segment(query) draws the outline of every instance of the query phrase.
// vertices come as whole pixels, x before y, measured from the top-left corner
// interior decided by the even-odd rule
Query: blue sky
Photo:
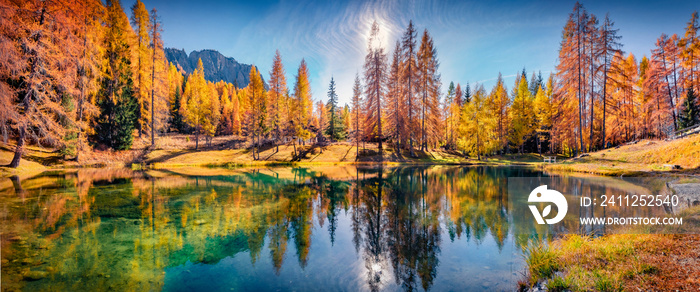
[[[325,100],[331,76],[335,78],[341,103],[349,102],[355,73],[361,73],[370,25],[375,20],[379,21],[383,45],[390,53],[409,21],[413,20],[420,35],[426,27],[436,43],[444,93],[450,81],[457,83],[484,84],[488,90],[492,87],[499,72],[503,74],[510,89],[514,75],[524,67],[528,72],[541,71],[546,78],[556,65],[562,28],[576,1],[434,1],[426,0],[404,1],[326,1],[301,0],[225,1],[143,0],[148,9],[157,8],[164,27],[163,38],[166,47],[185,49],[188,53],[194,50],[214,49],[241,62],[257,65],[267,79],[275,49],[280,49],[290,89],[301,59],[305,58],[309,65],[313,98]],[[700,9],[700,1],[609,1],[582,1],[585,9],[603,19],[608,12],[622,36],[623,50],[637,56],[648,55],[661,33],[682,35],[692,12]],[[134,2],[125,1],[122,4],[126,11]]]

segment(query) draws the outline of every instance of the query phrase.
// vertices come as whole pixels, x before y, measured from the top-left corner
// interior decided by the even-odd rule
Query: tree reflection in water
[[[480,244],[486,240],[493,241],[500,251],[509,238],[513,238],[518,246],[526,245],[529,237],[508,237],[516,233],[544,233],[511,224],[507,207],[507,176],[543,175],[520,168],[487,167],[426,166],[422,167],[347,167],[285,168],[227,171],[206,176],[193,176],[164,171],[135,172],[131,171],[81,170],[69,173],[52,173],[24,180],[14,177],[0,183],[0,202],[2,210],[2,287],[37,290],[157,290],[165,288],[165,270],[191,263],[213,265],[242,253],[249,253],[251,265],[261,261],[270,265],[277,277],[291,277],[284,270],[294,270],[286,256],[296,254],[296,265],[303,270],[329,272],[313,265],[325,264],[340,270],[346,284],[352,279],[351,264],[314,261],[313,253],[321,253],[323,249],[313,248],[328,244],[333,253],[348,253],[353,249],[361,261],[362,282],[358,287],[374,291],[390,287],[407,291],[431,289],[435,284],[441,261],[441,246],[460,240]],[[235,281],[260,281],[258,288],[265,289],[284,286],[270,286],[252,273]],[[47,273],[36,281],[27,281],[30,270]]]

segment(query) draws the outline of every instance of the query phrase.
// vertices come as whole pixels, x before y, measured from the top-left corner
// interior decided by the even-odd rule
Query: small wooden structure
[[[683,129],[678,130],[673,133],[673,136],[666,140],[672,140],[682,138],[691,135],[700,133],[700,124],[693,126]]]
[[[544,162],[547,163],[547,162],[550,163],[556,163],[556,156],[544,156]]]

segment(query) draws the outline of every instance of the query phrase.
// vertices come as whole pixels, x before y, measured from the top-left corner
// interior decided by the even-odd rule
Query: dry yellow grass
[[[35,159],[32,160],[22,159],[18,168],[12,168],[6,167],[12,160],[14,156],[13,147],[15,145],[2,145],[0,148],[0,176],[6,176],[19,175],[20,177],[29,176],[40,173],[46,170],[47,167],[33,160],[34,160],[41,161],[41,159],[47,159],[53,154],[45,149],[31,146],[27,147],[26,151],[29,155],[28,156]]]
[[[372,163],[376,162],[393,163],[461,163],[465,164],[484,163],[474,160],[465,158],[446,152],[433,150],[426,152],[418,152],[419,158],[408,158],[408,153],[397,154],[391,149],[384,149],[381,159],[376,146],[368,144],[364,147],[360,146],[360,159],[357,159],[357,149],[355,145],[347,143],[335,143],[325,146],[310,145],[302,146],[296,145],[297,153],[304,153],[301,157],[294,158],[294,145],[280,145],[278,151],[276,147],[263,148],[260,153],[261,160],[254,160],[251,149],[210,149],[198,151],[190,150],[165,149],[152,151],[145,155],[144,160],[145,164],[151,164],[158,168],[194,166],[259,166],[279,164],[285,165],[290,164],[315,165]]]
[[[667,165],[677,165],[686,171],[700,168],[700,135],[694,135],[685,138],[671,141],[655,140],[641,140],[635,144],[622,146],[591,153],[585,157],[565,161],[561,163],[544,166],[549,170],[554,170],[584,172],[602,175],[632,175],[647,172],[672,170]]]
[[[536,245],[529,248],[527,259],[530,285],[547,278],[547,289],[554,291],[667,291],[690,290],[697,291],[700,287],[700,246],[700,238],[696,235],[645,235],[619,234],[594,238],[577,235],[569,235],[555,241],[549,245]]]

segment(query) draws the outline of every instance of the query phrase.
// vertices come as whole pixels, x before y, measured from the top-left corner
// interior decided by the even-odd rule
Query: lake
[[[514,219],[530,214],[527,209],[512,210],[508,204],[508,177],[547,177],[552,175],[535,170],[517,167],[435,166],[391,167],[319,166],[305,168],[211,169],[183,169],[145,171],[89,169],[66,172],[50,172],[31,178],[0,178],[0,215],[2,239],[2,290],[51,291],[117,290],[142,291],[306,291],[310,290],[345,291],[465,290],[470,291],[515,290],[525,271],[523,252],[530,240],[555,236],[559,231]],[[606,192],[620,192],[641,187],[618,178],[560,176],[564,183],[590,185]]]

